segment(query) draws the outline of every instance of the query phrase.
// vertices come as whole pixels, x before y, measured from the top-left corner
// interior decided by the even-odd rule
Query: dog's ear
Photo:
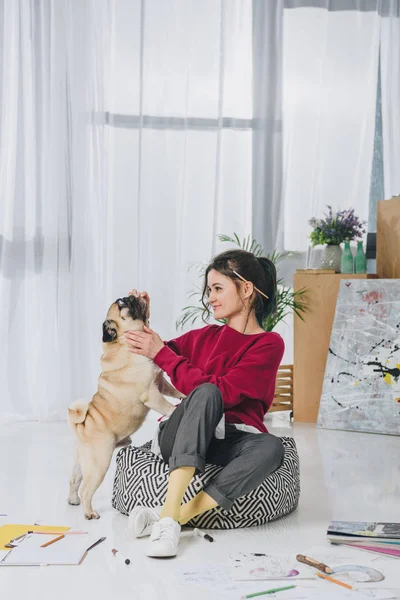
[[[102,341],[105,343],[114,341],[117,337],[116,324],[114,321],[110,320],[106,320],[103,324],[103,334]]]

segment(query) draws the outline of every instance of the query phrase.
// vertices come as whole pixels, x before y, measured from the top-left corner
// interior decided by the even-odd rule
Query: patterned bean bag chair
[[[279,518],[293,511],[298,505],[300,489],[299,457],[294,439],[289,437],[280,437],[285,449],[284,459],[281,466],[264,480],[256,489],[236,500],[229,512],[219,506],[190,520],[188,526],[212,529],[231,529],[261,525]],[[113,489],[112,506],[127,516],[136,505],[154,507],[164,504],[168,481],[168,467],[161,458],[150,452],[151,443],[149,442],[140,447],[129,446],[120,450],[117,456],[117,465]],[[191,500],[212,478],[223,467],[207,464],[205,472],[195,476],[186,491],[183,502]]]

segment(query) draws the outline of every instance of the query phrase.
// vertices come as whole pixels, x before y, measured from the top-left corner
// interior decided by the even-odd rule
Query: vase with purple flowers
[[[366,222],[359,219],[354,213],[354,209],[349,209],[333,213],[332,207],[328,205],[328,213],[321,219],[313,218],[308,222],[313,229],[310,236],[312,246],[323,245],[325,246],[320,265],[324,269],[334,269],[336,273],[341,273],[341,268],[342,250],[340,244],[346,240],[349,241],[362,237],[365,232]]]

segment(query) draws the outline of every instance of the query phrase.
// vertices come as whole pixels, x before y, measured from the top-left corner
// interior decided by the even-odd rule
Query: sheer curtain
[[[110,201],[113,206],[112,230],[114,235],[113,288],[117,294],[123,294],[133,286],[148,290],[152,299],[152,327],[166,338],[176,335],[175,322],[187,300],[186,293],[198,280],[197,271],[189,267],[198,262],[206,262],[225,246],[217,242],[217,233],[245,235],[252,231],[252,4],[246,1],[185,0],[133,2],[129,0],[121,0],[113,4],[111,90],[107,110],[111,162]]]
[[[151,325],[165,340],[176,335],[175,322],[188,301],[186,293],[200,282],[193,264],[206,261],[229,245],[217,242],[217,233],[251,235],[255,207],[266,198],[260,187],[272,186],[275,206],[280,192],[279,52],[279,32],[263,43],[263,55],[253,63],[254,45],[260,45],[260,10],[265,28],[272,33],[281,16],[274,3],[244,0],[81,0],[5,0],[0,7],[1,96],[0,167],[0,281],[1,331],[0,377],[3,383],[0,419],[64,419],[68,403],[81,396],[90,398],[96,388],[101,350],[101,326],[108,304],[134,287],[149,291],[152,301]],[[269,159],[274,159],[274,144],[263,144],[261,136],[277,131],[276,180],[267,182],[254,162],[253,113],[258,119],[257,152],[268,152]],[[255,91],[270,87],[267,121],[263,107],[254,105]],[[271,238],[261,227],[261,243]]]
[[[93,110],[104,110],[104,70],[110,14],[108,2],[64,0],[60,3],[48,0],[5,0],[0,7],[1,47],[0,221],[0,293],[1,323],[0,378],[2,382],[1,420],[65,418],[67,405],[76,397],[92,391],[98,369],[99,349],[98,339],[106,305],[107,275],[106,247],[107,217],[104,127],[91,125]]]
[[[369,192],[373,149],[380,29],[379,2],[354,0],[348,3],[334,0],[308,1],[287,1],[284,16],[284,62],[283,69],[284,91],[283,117],[284,121],[284,194],[284,248],[303,252],[307,250],[310,228],[307,222],[311,216],[321,217],[326,210],[326,205],[331,205],[335,211],[352,206],[362,219],[368,220]]]

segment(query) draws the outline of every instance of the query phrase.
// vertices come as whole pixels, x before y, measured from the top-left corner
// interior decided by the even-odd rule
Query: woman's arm
[[[235,366],[222,376],[207,373],[189,362],[185,357],[177,355],[167,347],[162,348],[153,359],[155,363],[169,375],[174,386],[187,396],[193,389],[204,383],[212,383],[220,389],[224,403],[225,408],[231,408],[248,398],[262,399],[266,397],[270,385],[275,385],[276,374],[284,353],[284,342],[280,336],[274,336],[271,338],[267,338],[264,343],[260,343],[251,347]]]
[[[176,355],[185,356],[187,349],[190,344],[190,337],[191,331],[170,341],[164,342],[159,335],[148,327],[144,325],[144,331],[129,331],[125,333],[125,338],[128,344],[128,348],[130,352],[143,355],[153,359],[159,351],[165,347],[167,347]]]
[[[267,391],[272,381],[275,386],[276,374],[284,352],[284,343],[280,335],[267,336],[248,350],[235,366],[222,376],[207,373],[190,362],[185,356],[177,354],[174,350],[164,344],[159,335],[146,327],[144,332],[127,332],[126,336],[131,352],[143,355],[153,359],[160,368],[167,373],[175,387],[186,396],[195,388],[204,383],[212,383],[220,389],[224,403],[225,408],[230,408],[249,398],[262,399],[268,395]]]

